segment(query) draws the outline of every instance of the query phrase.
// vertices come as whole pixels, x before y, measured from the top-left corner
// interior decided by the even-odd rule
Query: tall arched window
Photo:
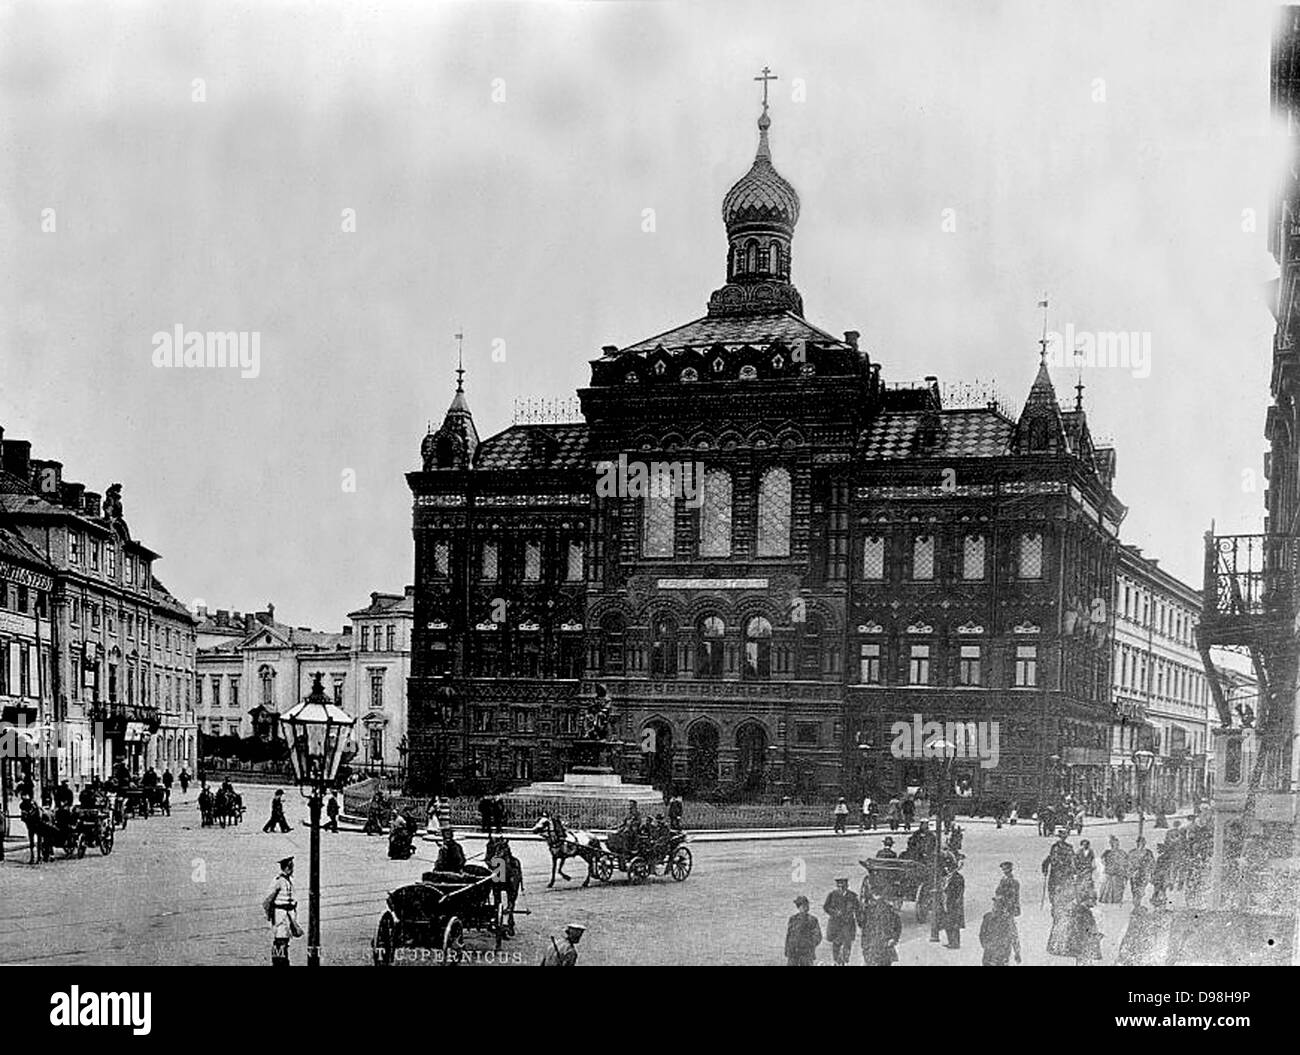
[[[803,624],[800,644],[799,677],[812,680],[821,678],[823,666],[823,646],[824,624],[820,616],[809,615]]]
[[[714,679],[722,677],[725,627],[722,619],[714,614],[702,618],[698,623],[696,629],[696,638],[697,676],[701,678]]]
[[[650,664],[650,675],[654,678],[675,678],[677,670],[677,625],[669,618],[661,617],[655,620],[652,629]]]
[[[743,274],[745,270],[745,251],[742,245],[737,245],[733,247],[733,275]]]
[[[790,552],[791,502],[791,485],[790,474],[785,468],[769,468],[763,475],[759,487],[757,525],[757,547],[756,552],[758,556],[788,556]]]
[[[259,675],[261,687],[261,705],[268,710],[275,710],[275,670],[268,665],[263,665],[259,670]]]
[[[674,546],[675,508],[675,499],[672,494],[647,496],[643,501],[643,557],[673,557]]]
[[[770,272],[774,275],[779,275],[782,273],[781,260],[781,248],[779,242],[773,241],[769,247],[769,266]]]
[[[745,647],[744,678],[755,680],[765,680],[771,677],[771,648],[772,628],[770,622],[762,617],[753,617],[745,625]]]
[[[747,258],[747,270],[751,272],[758,270],[758,246],[756,241],[750,240],[747,244],[746,250]]]
[[[610,674],[622,674],[624,667],[625,621],[621,615],[612,614],[606,616],[601,622],[602,650],[600,672]]]
[[[703,484],[703,496],[699,525],[699,553],[701,557],[726,557],[731,555],[732,521],[732,481],[729,473],[719,469],[710,469],[705,474]]]

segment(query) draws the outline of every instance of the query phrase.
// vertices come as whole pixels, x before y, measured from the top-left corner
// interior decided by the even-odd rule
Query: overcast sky
[[[887,379],[991,380],[1018,406],[1036,371],[1042,291],[1049,291],[1053,329],[1150,333],[1151,376],[1111,368],[1085,371],[1090,425],[1118,446],[1117,494],[1131,509],[1122,534],[1197,586],[1204,529],[1259,530],[1272,322],[1261,290],[1277,271],[1266,251],[1269,202],[1283,153],[1267,116],[1271,4],[880,3],[808,4],[235,4],[192,1],[172,4],[0,4],[0,425],[95,491],[119,480],[132,533],[163,554],[156,572],[183,601],[249,610],[273,600],[284,621],[333,629],[374,590],[400,590],[413,576],[408,487],[428,419],[440,422],[454,389],[455,331],[464,328],[468,399],[483,437],[509,425],[515,398],[571,395],[605,343],[627,344],[698,316],[725,274],[720,199],[754,156],[761,66],[773,67],[773,159],[803,199],[792,259],[809,320],[835,333],[856,328]],[[153,334],[176,328],[260,332],[260,375],[153,367]],[[1056,372],[1058,394],[1073,399],[1074,370]]]

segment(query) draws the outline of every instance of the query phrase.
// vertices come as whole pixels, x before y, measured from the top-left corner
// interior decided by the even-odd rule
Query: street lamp
[[[309,917],[307,966],[320,966],[320,825],[323,794],[334,783],[347,737],[356,720],[324,694],[321,673],[315,673],[310,695],[283,716],[282,723],[289,731],[290,759],[301,794],[308,797],[310,821]]]
[[[1144,749],[1140,749],[1133,752],[1132,756],[1136,772],[1138,776],[1138,794],[1139,827],[1138,838],[1142,838],[1144,825],[1145,793],[1147,776],[1151,769],[1155,758],[1154,752]]]
[[[931,914],[931,929],[930,942],[940,942],[940,908],[943,842],[942,837],[951,761],[955,758],[956,745],[944,739],[940,739],[928,745],[929,750],[937,751],[942,761],[936,794],[937,800],[935,838],[932,868],[932,888],[930,904]]]

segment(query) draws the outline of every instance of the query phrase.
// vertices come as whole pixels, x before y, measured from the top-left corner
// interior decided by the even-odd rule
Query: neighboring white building
[[[1172,800],[1181,808],[1189,805],[1194,793],[1206,798],[1211,765],[1211,698],[1195,638],[1202,604],[1200,592],[1158,567],[1158,561],[1143,556],[1139,548],[1127,544],[1120,551],[1115,596],[1115,626],[1112,682],[1115,717],[1111,738],[1111,789],[1138,797],[1132,755],[1141,746],[1157,754],[1146,788],[1147,803]]]
[[[371,593],[370,605],[349,614],[350,624],[337,633],[294,627],[275,621],[273,605],[257,613],[200,612],[196,714],[199,727],[211,735],[268,736],[277,734],[280,717],[310,692],[313,675],[318,672],[335,701],[358,720],[353,733],[357,754],[353,766],[372,764],[395,768],[401,763],[406,731],[406,683],[409,676],[413,589],[408,587],[404,594]]]

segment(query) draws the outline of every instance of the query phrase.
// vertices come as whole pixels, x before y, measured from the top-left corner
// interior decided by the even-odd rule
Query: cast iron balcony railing
[[[1281,622],[1289,623],[1295,611],[1296,559],[1297,549],[1295,537],[1278,535],[1206,535],[1205,571],[1202,626],[1208,629],[1235,624],[1241,627],[1252,624]]]
[[[156,728],[160,720],[160,713],[157,708],[149,705],[134,704],[102,700],[92,703],[90,709],[91,721],[110,721],[144,723]]]

